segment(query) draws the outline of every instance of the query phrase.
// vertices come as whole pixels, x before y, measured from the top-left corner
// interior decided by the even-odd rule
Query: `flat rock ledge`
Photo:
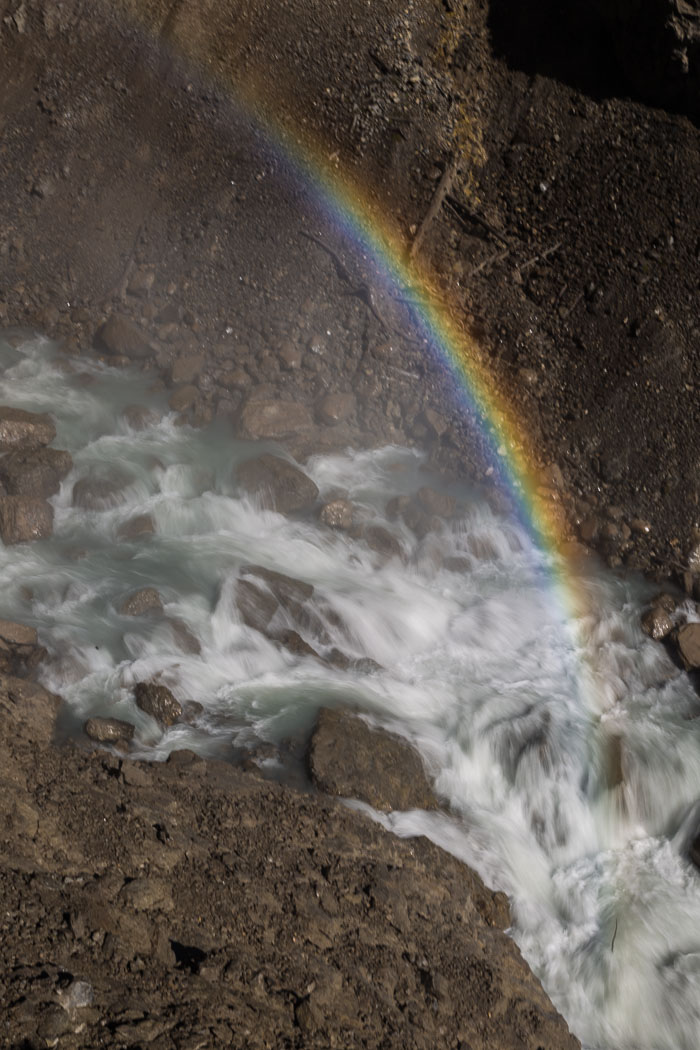
[[[161,1050],[361,1047],[532,1050],[574,1050],[578,1045],[501,926],[509,921],[500,895],[491,893],[468,868],[424,839],[400,840],[333,799],[295,792],[219,761],[201,759],[189,751],[174,752],[166,763],[137,763],[110,753],[50,744],[58,699],[30,682],[0,676],[0,710],[5,730],[0,741],[0,901],[2,1041],[5,1046],[75,1050],[128,1046]]]

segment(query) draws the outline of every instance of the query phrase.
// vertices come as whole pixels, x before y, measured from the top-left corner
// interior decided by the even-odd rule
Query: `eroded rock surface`
[[[27,451],[33,450],[49,444],[54,438],[56,434],[55,426],[48,415],[34,413],[9,406],[1,406],[0,411],[0,452]]]

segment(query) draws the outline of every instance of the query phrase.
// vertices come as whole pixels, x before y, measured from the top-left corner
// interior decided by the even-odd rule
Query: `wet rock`
[[[145,332],[131,321],[121,315],[113,314],[98,330],[95,337],[97,347],[112,355],[134,359],[143,359],[149,357],[152,352],[152,345]]]
[[[118,612],[123,615],[134,616],[139,616],[151,611],[162,611],[163,607],[161,597],[158,591],[152,587],[147,587],[138,590],[129,595],[118,607]]]
[[[319,515],[319,519],[321,523],[333,529],[344,530],[351,528],[353,521],[353,510],[352,505],[348,500],[342,499],[336,499],[330,501],[322,506]]]
[[[236,604],[242,620],[246,625],[262,633],[267,633],[268,626],[276,612],[278,607],[278,602],[273,595],[248,580],[238,580],[236,588]]]
[[[333,426],[346,421],[353,415],[356,409],[356,399],[353,394],[345,393],[335,393],[325,396],[318,406],[317,411],[319,421],[328,426]]]
[[[0,459],[0,480],[9,494],[47,498],[59,491],[61,481],[68,473],[72,466],[72,457],[67,451],[45,448],[30,451],[15,451]]]
[[[272,439],[282,439],[312,428],[314,422],[306,405],[291,401],[275,400],[249,400],[243,407],[239,422],[239,431],[242,436],[253,440]]]
[[[53,530],[53,508],[46,500],[27,496],[6,496],[0,498],[0,536],[5,546],[51,537]]]
[[[319,790],[340,797],[357,798],[382,811],[414,809],[435,809],[439,805],[428,781],[419,755],[407,742],[381,729],[370,728],[361,718],[351,712],[326,708],[320,710],[316,727],[310,743],[309,764],[312,778]]]
[[[676,637],[676,641],[680,657],[686,670],[695,670],[700,668],[700,623],[688,623],[678,629]]]
[[[279,603],[288,607],[293,604],[305,602],[314,595],[314,587],[310,584],[279,572],[256,565],[246,565],[241,568],[242,575],[254,576],[264,581]]]
[[[673,629],[674,625],[672,620],[667,611],[659,606],[654,606],[643,614],[641,621],[641,625],[644,632],[650,637],[655,640],[659,640],[668,636]]]
[[[155,524],[153,518],[149,513],[143,515],[139,515],[122,524],[117,531],[117,538],[121,540],[132,540],[155,534]]]
[[[80,479],[74,484],[72,492],[72,504],[86,510],[101,511],[111,509],[122,504],[126,499],[124,491],[128,483],[127,479],[122,476],[116,476],[103,478],[91,476]]]
[[[318,489],[314,482],[297,467],[280,457],[267,453],[247,462],[238,467],[237,474],[238,481],[247,492],[258,497],[264,506],[283,514],[305,511],[313,506],[318,496]]]
[[[36,449],[49,444],[55,438],[56,432],[55,426],[48,415],[34,413],[6,406],[0,406],[0,452],[28,451]]]
[[[134,735],[135,729],[134,724],[115,718],[92,717],[85,722],[83,728],[86,735],[94,741],[102,743],[114,743],[130,741]]]
[[[688,571],[695,575],[700,575],[700,542],[691,548],[688,555],[687,565]]]
[[[384,556],[390,558],[395,556],[400,557],[402,553],[402,549],[398,540],[389,530],[382,526],[378,525],[368,525],[363,531],[363,537],[365,541],[371,549]]]
[[[143,405],[136,404],[125,407],[121,415],[131,427],[136,430],[143,430],[154,424],[158,421],[158,414],[153,410]]]
[[[26,674],[33,670],[45,655],[45,649],[38,644],[37,632],[34,628],[7,620],[0,620],[0,672],[5,674],[18,675]]]
[[[156,720],[162,727],[166,728],[172,725],[182,717],[182,706],[167,687],[153,682],[142,682],[135,686],[134,693],[137,706]]]
[[[199,654],[201,650],[200,642],[187,625],[181,620],[177,618],[166,618],[165,620],[172,632],[175,641],[177,645],[183,652],[191,654]]]
[[[312,656],[320,660],[319,655],[301,636],[298,632],[292,629],[285,629],[275,634],[275,639],[286,649],[295,655],[306,656]]]
[[[417,494],[417,499],[423,511],[429,515],[435,515],[445,518],[449,518],[453,517],[456,511],[456,502],[454,498],[447,493],[442,492],[426,486],[420,489]]]

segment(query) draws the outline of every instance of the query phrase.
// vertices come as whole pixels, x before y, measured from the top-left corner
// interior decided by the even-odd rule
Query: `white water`
[[[645,638],[638,626],[645,585],[587,570],[591,611],[573,629],[563,623],[547,566],[518,525],[494,513],[473,491],[458,490],[463,510],[451,526],[421,542],[395,524],[408,557],[384,563],[364,543],[257,508],[235,488],[232,467],[260,449],[234,441],[225,425],[202,432],[177,427],[157,399],[145,393],[143,377],[80,362],[76,374],[59,368],[51,345],[39,339],[13,347],[0,341],[0,403],[53,413],[59,431],[54,446],[72,451],[75,466],[55,499],[55,533],[51,541],[0,549],[0,615],[34,624],[51,656],[42,680],[66,699],[78,724],[90,714],[112,714],[137,724],[136,756],[160,758],[184,745],[219,754],[308,731],[321,704],[353,705],[415,742],[453,816],[415,812],[376,817],[401,835],[426,834],[476,868],[491,885],[511,895],[514,937],[570,1026],[588,1047],[626,1050],[696,1050],[700,1028],[700,878],[683,854],[700,818],[700,722],[686,718],[697,710],[697,696],[660,647]],[[383,670],[367,674],[334,671],[309,658],[295,657],[240,623],[234,601],[239,568],[251,561],[307,580],[333,644],[352,657],[372,657]],[[316,458],[306,468],[324,493],[343,488],[368,520],[382,521],[387,498],[431,482],[416,452],[389,449]],[[164,733],[133,704],[132,683],[157,676],[182,700],[198,700],[206,710],[194,727],[179,725]],[[182,620],[200,640],[201,655],[183,654],[164,616],[129,618],[114,610],[127,593],[154,585],[164,598],[165,616]],[[91,473],[104,476],[115,470],[128,479],[124,503],[92,513],[72,507],[72,484]],[[117,540],[118,526],[145,512],[155,518],[156,535],[132,541]],[[160,409],[159,420],[142,432],[129,428],[121,411],[136,401]],[[621,736],[625,785],[609,790],[605,774],[612,736]],[[468,558],[469,568],[455,573],[441,564],[450,554]],[[338,613],[345,629],[329,624],[328,610]],[[321,653],[329,648],[309,634],[306,639]]]

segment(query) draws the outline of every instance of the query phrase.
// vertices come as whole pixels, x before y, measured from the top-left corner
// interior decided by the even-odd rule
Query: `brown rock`
[[[162,601],[159,593],[155,588],[147,587],[134,592],[125,599],[118,608],[118,612],[123,615],[138,616],[150,611],[162,611]]]
[[[143,359],[150,356],[152,352],[152,345],[144,331],[128,319],[114,313],[100,328],[96,334],[95,340],[97,347],[112,355],[134,359]]]
[[[311,508],[317,499],[318,489],[314,482],[297,467],[280,457],[267,453],[247,462],[238,467],[237,474],[238,481],[247,492],[258,497],[264,506],[284,514],[303,511]]]
[[[285,629],[275,634],[275,639],[286,649],[295,655],[306,656],[312,656],[320,660],[319,655],[301,636],[298,632],[292,629]]]
[[[218,381],[220,385],[229,390],[238,389],[243,389],[251,384],[250,376],[244,370],[239,368],[221,374]]]
[[[117,531],[117,537],[122,540],[130,540],[153,534],[155,533],[155,522],[150,514],[139,515],[122,524]]]
[[[676,638],[679,654],[686,670],[694,670],[700,668],[700,623],[689,623],[679,628]]]
[[[317,410],[320,421],[326,425],[331,426],[344,422],[352,416],[356,409],[356,399],[353,394],[345,393],[334,393],[326,396],[320,403]]]
[[[0,459],[0,479],[8,494],[46,498],[59,491],[61,481],[68,473],[72,466],[72,456],[66,451],[49,448],[42,448],[30,451],[15,451]]]
[[[353,510],[352,505],[348,500],[342,499],[335,499],[323,505],[319,514],[319,520],[325,525],[333,529],[346,530],[352,527],[353,519]]]
[[[0,452],[27,451],[33,450],[49,444],[55,437],[56,433],[55,426],[48,415],[34,413],[6,406],[0,406]]]
[[[7,496],[0,498],[0,536],[5,546],[51,537],[53,529],[53,507],[43,499],[26,496]]]
[[[645,612],[641,620],[641,625],[644,632],[650,637],[655,640],[659,640],[668,636],[673,629],[674,624],[669,615],[664,609],[659,606],[654,606]]]
[[[236,588],[236,604],[243,622],[248,626],[262,633],[266,633],[269,624],[278,609],[278,602],[273,595],[248,580],[238,580]]]
[[[3,737],[8,738],[12,734],[37,743],[48,744],[53,736],[56,717],[60,706],[60,698],[36,683],[5,674],[0,674],[0,723],[3,727]]]
[[[196,405],[200,397],[198,389],[192,385],[188,385],[177,388],[170,396],[168,403],[171,410],[178,412],[184,412]]]
[[[134,404],[125,407],[121,415],[131,427],[136,430],[142,430],[154,424],[158,421],[158,415],[154,410],[142,405]]]
[[[177,618],[166,618],[165,621],[171,629],[175,642],[183,652],[193,654],[199,654],[201,650],[200,642],[187,625],[181,620]]]
[[[279,352],[279,356],[280,362],[285,369],[290,370],[298,369],[301,365],[302,359],[302,354],[301,350],[289,341],[285,341],[281,346]]]
[[[270,439],[280,439],[297,434],[311,428],[314,424],[307,406],[296,402],[277,400],[247,401],[243,408],[240,419],[240,432],[242,436],[253,440]]]
[[[171,379],[174,384],[191,384],[199,376],[206,362],[206,357],[204,353],[180,355],[172,365],[171,374]]]
[[[135,728],[133,724],[119,719],[113,718],[94,717],[87,720],[84,724],[84,732],[92,740],[102,743],[114,743],[131,740],[134,736]]]
[[[152,717],[163,727],[168,727],[174,724],[182,715],[182,706],[167,687],[151,682],[140,682],[135,687],[134,693],[137,706]]]
[[[0,641],[11,646],[35,646],[38,642],[37,632],[35,628],[25,625],[6,620],[0,620]]]
[[[319,711],[317,726],[311,740],[309,762],[312,779],[320,790],[335,796],[357,798],[380,810],[435,809],[438,803],[428,781],[419,755],[407,742],[381,729],[372,729],[359,717],[351,712],[324,708]]]

